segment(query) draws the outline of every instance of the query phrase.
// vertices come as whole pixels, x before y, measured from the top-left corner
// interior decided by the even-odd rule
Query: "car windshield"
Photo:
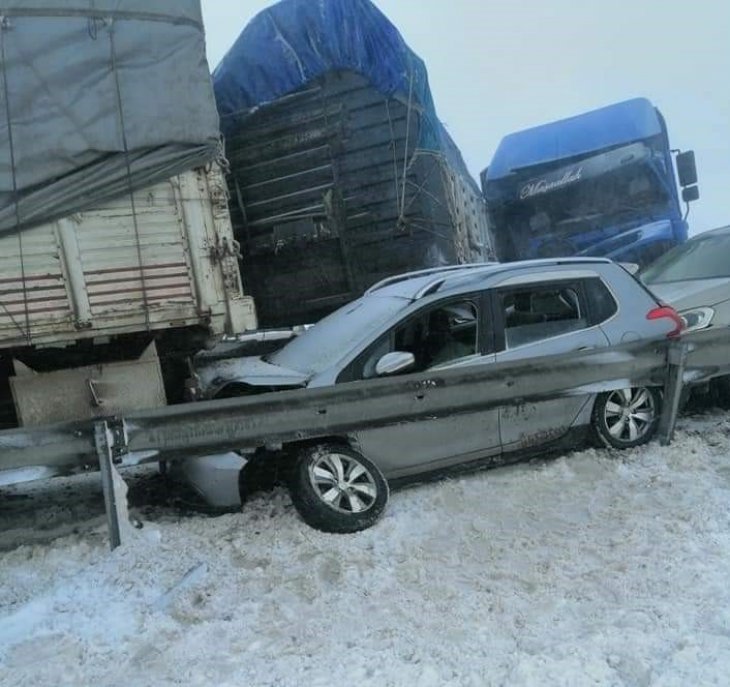
[[[715,236],[699,237],[677,247],[660,258],[641,273],[641,279],[648,284],[675,282],[680,281],[730,277],[730,234]]]
[[[311,375],[320,372],[343,357],[355,346],[366,338],[375,339],[381,332],[382,326],[410,303],[409,299],[391,296],[366,296],[340,308],[294,339],[281,349],[265,358],[266,362]]]

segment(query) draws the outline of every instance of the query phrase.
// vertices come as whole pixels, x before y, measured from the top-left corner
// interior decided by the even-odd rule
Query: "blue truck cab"
[[[490,228],[497,256],[501,261],[574,255],[599,256],[644,265],[687,239],[688,227],[679,200],[689,203],[699,197],[693,151],[676,154],[677,174],[665,122],[659,110],[644,98],[636,98],[573,117],[508,135],[501,142],[488,168],[481,173],[482,188],[487,201]],[[677,177],[683,190],[680,198]]]

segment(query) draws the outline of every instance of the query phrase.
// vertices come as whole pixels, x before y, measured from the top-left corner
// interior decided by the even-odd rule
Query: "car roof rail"
[[[405,281],[416,278],[462,270],[475,269],[497,264],[496,262],[483,262],[481,263],[470,263],[455,265],[444,266],[405,273],[388,277],[378,282],[365,291],[366,296],[385,287]]]

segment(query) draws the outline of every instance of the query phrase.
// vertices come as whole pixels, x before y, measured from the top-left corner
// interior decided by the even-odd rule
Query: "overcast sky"
[[[696,150],[701,194],[690,215],[690,233],[730,223],[730,0],[696,0],[677,3],[657,0],[376,0],[377,5],[399,29],[410,46],[426,62],[437,112],[455,140],[475,178],[488,163],[501,138],[507,133],[636,96],[646,96],[660,108],[667,120],[672,147]],[[211,68],[216,66],[250,18],[272,3],[265,0],[202,0]]]

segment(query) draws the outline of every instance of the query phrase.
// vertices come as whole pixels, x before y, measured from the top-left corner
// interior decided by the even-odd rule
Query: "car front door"
[[[496,362],[520,361],[535,357],[590,350],[607,346],[609,342],[599,326],[594,325],[582,280],[553,280],[521,285],[517,284],[495,290],[493,296],[497,353]],[[582,413],[590,413],[591,393],[555,399],[505,406],[500,409],[500,421],[503,449],[507,452],[544,444],[561,438],[574,426]]]
[[[410,316],[379,338],[342,372],[337,382],[373,378],[377,361],[389,352],[413,353],[416,363],[407,373],[431,371],[436,379],[440,371],[460,366],[494,364],[494,339],[491,318],[487,318],[485,306],[490,307],[487,295],[480,293],[467,296],[446,299],[424,307]],[[389,480],[446,468],[461,463],[497,456],[501,453],[498,410],[490,409],[473,413],[438,416],[389,427],[370,429],[358,432],[352,437],[359,450],[376,462]]]

